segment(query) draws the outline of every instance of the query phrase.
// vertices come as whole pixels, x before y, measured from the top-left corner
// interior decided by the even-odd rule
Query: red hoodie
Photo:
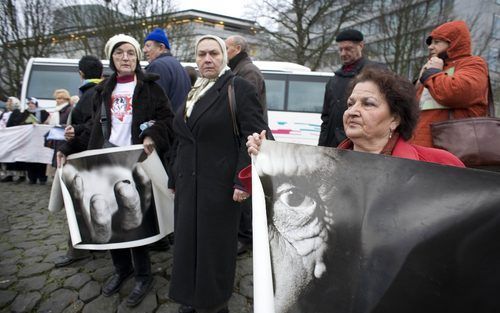
[[[432,75],[416,88],[419,101],[425,86],[434,100],[448,109],[440,109],[422,110],[412,143],[423,146],[432,147],[432,140],[430,130],[430,124],[439,121],[448,120],[450,110],[455,118],[461,118],[483,116],[487,116],[488,92],[488,68],[486,62],[480,57],[471,55],[471,44],[470,33],[464,21],[453,21],[439,26],[431,32],[430,37],[448,42],[449,46],[446,52],[448,57],[444,61],[443,71]],[[445,72],[454,67],[454,73],[450,75]]]

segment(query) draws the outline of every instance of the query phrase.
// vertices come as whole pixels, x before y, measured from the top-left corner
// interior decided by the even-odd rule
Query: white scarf
[[[60,125],[60,111],[69,105],[69,103],[64,103],[66,104],[57,105],[54,111],[50,115],[50,119],[49,124],[52,125]]]

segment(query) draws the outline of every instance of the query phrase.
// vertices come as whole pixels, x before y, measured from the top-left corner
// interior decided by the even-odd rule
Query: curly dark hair
[[[83,77],[86,79],[98,79],[102,77],[103,69],[103,65],[101,61],[96,56],[90,55],[85,55],[80,59],[78,64],[79,68],[79,70],[83,73]]]
[[[409,80],[390,71],[379,67],[368,66],[361,71],[351,82],[347,91],[347,95],[351,94],[356,84],[369,81],[374,83],[385,98],[390,108],[390,112],[400,117],[400,123],[396,130],[404,140],[409,140],[412,136],[418,121],[419,115],[419,108],[416,96],[415,86]]]

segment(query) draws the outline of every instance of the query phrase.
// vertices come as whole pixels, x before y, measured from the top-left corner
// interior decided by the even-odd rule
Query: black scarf
[[[248,55],[246,52],[241,52],[235,56],[230,60],[229,59],[228,65],[233,72],[234,70],[240,61],[249,56]]]

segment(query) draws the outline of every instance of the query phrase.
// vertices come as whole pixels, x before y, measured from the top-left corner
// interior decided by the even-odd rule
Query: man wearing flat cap
[[[382,64],[370,61],[363,57],[362,52],[364,46],[363,35],[360,31],[352,29],[347,29],[339,33],[336,38],[340,58],[343,65],[328,82],[325,89],[324,103],[321,117],[322,121],[320,136],[318,144],[320,146],[335,147],[346,138],[345,132],[343,126],[343,114],[347,107],[347,99],[349,95],[344,94],[350,82],[365,66],[374,65],[382,68],[386,68]]]
[[[176,58],[170,52],[171,47],[167,36],[162,28],[156,28],[145,38],[143,51],[146,58],[150,64],[145,68],[147,73],[156,73],[161,77],[157,82],[162,88],[170,100],[172,105],[172,110],[175,114],[177,110],[183,103],[187,95],[191,88],[191,83],[187,72]]]

